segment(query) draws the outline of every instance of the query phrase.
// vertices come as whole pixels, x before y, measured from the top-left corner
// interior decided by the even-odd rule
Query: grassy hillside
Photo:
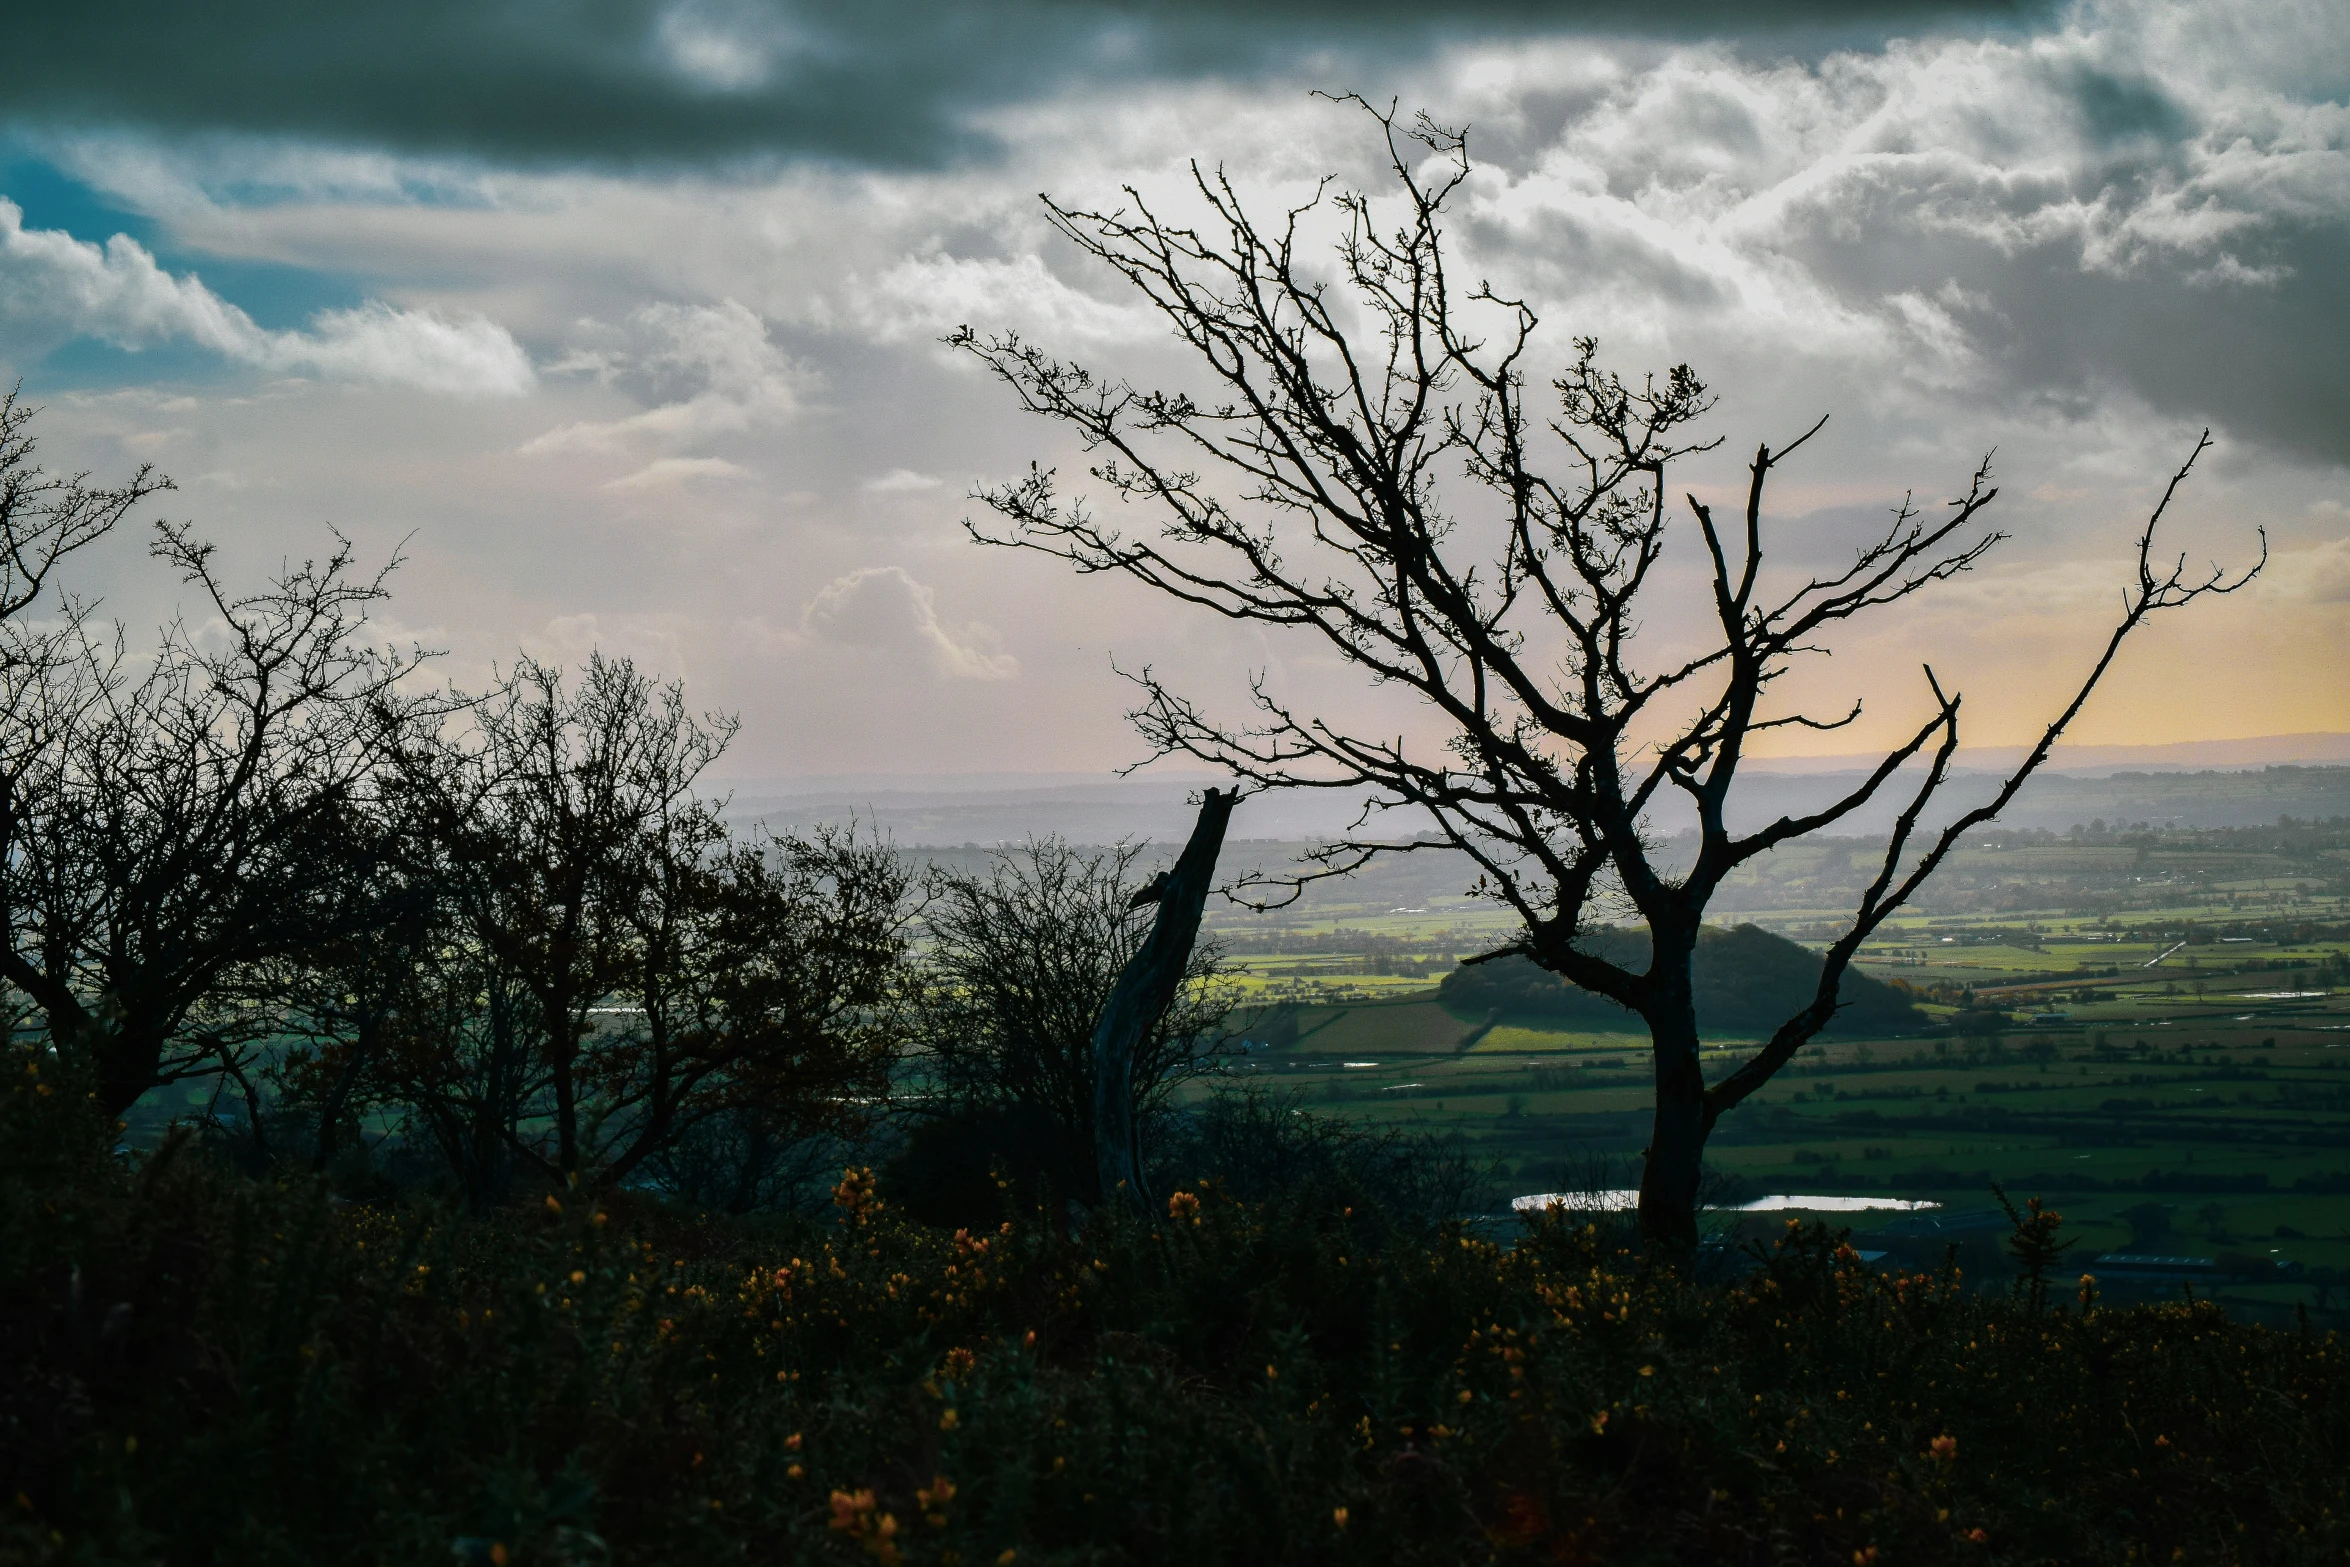
[[[1708,929],[1701,934],[1692,967],[1699,1027],[1709,1033],[1766,1033],[1805,1006],[1818,986],[1822,963],[1817,953],[1748,923],[1730,930]],[[1621,1007],[1515,956],[1457,969],[1440,982],[1439,996],[1456,1013],[1602,1028],[1630,1028],[1638,1022]],[[1839,988],[1840,1008],[1829,1028],[1841,1033],[1881,1035],[1919,1029],[1926,1021],[1901,994],[1863,974],[1848,971]],[[1647,965],[1646,931],[1617,930],[1594,933],[1583,945],[1594,954],[1637,971]]]

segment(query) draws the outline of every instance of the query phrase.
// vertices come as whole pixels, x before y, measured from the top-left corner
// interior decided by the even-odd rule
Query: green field
[[[1818,1042],[1715,1132],[1710,1159],[1742,1194],[1878,1195],[1939,1201],[1952,1216],[1991,1207],[1990,1182],[2047,1198],[2064,1212],[2079,1262],[2110,1249],[2297,1262],[2318,1279],[2350,1265],[2350,836],[2339,827],[2283,852],[2256,833],[2173,833],[2155,844],[2093,849],[2058,840],[1968,849],[1925,899],[1862,954],[1863,972],[1910,987],[1930,1026],[1906,1037]],[[1384,886],[1342,903],[1340,891],[1280,916],[1223,916],[1216,922],[1255,1018],[1241,1071],[1329,1114],[1462,1135],[1489,1164],[1504,1195],[1631,1183],[1650,1107],[1646,1036],[1450,1010],[1433,986],[1458,960],[1505,941],[1510,923],[1495,909],[1427,887]],[[1757,874],[1721,920],[1751,920],[1818,947],[1834,933],[1821,887],[1866,858],[1865,848],[1805,845],[1776,881]],[[2312,1302],[2315,1286],[2231,1284],[2234,1299]],[[1723,1037],[1707,1047],[1708,1076],[1726,1073],[1755,1041]],[[1962,1008],[2000,1023],[1962,1036],[1948,1026]],[[2348,1290],[2331,1285],[2323,1304],[2338,1311]]]

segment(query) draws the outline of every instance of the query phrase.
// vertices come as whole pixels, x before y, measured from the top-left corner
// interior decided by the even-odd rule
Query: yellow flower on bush
[[[830,1528],[856,1537],[865,1551],[887,1567],[894,1567],[901,1559],[895,1540],[899,1527],[893,1514],[877,1511],[875,1494],[869,1487],[852,1492],[832,1491],[830,1498],[832,1513]]]
[[[1938,1462],[1948,1463],[1955,1459],[1957,1448],[1955,1437],[1945,1434],[1933,1439],[1929,1445],[1930,1456]]]
[[[1167,1211],[1169,1219],[1175,1221],[1188,1220],[1196,1226],[1199,1222],[1200,1203],[1197,1195],[1188,1192],[1178,1191],[1169,1196]]]
[[[841,1182],[832,1191],[833,1200],[851,1219],[861,1224],[879,1207],[875,1177],[870,1168],[851,1167],[844,1170]]]

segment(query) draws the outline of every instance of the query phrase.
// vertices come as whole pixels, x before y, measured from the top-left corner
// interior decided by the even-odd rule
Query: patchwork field
[[[2290,860],[2259,843],[2213,846],[2223,834],[2178,834],[2172,847],[2083,850],[2065,842],[1969,851],[1967,896],[1927,901],[1863,954],[1862,971],[1908,990],[1924,1022],[1910,1034],[1820,1042],[1717,1130],[1711,1152],[1728,1194],[1882,1195],[1935,1200],[1946,1231],[1933,1242],[1984,1254],[1996,1243],[1991,1182],[2062,1209],[2078,1263],[2109,1250],[2301,1265],[2295,1283],[2226,1285],[2230,1298],[2341,1310],[2350,1263],[2350,882],[2338,828]],[[1460,1135],[1489,1164],[1504,1195],[1633,1183],[1650,1104],[1645,1035],[1448,1007],[1434,986],[1459,961],[1505,940],[1508,923],[1489,907],[1420,886],[1412,903],[1326,900],[1276,919],[1224,917],[1217,922],[1253,1008],[1242,1070],[1324,1112]],[[1830,936],[1825,908],[1785,905],[1738,915],[1818,946]],[[1996,879],[2029,888],[2042,905],[1971,914],[1952,909]],[[2118,856],[2138,891],[2134,907],[2083,908],[2093,890],[2111,891]],[[1725,1035],[1707,1047],[1708,1076],[1726,1073],[1756,1041]],[[1749,903],[1788,889],[1757,879]],[[1862,1216],[1863,1237],[1890,1227]]]

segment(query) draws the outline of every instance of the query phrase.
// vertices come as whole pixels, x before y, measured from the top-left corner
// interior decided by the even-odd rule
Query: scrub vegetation
[[[1741,1270],[1713,1280],[1635,1254],[1623,1233],[1553,1214],[1504,1245],[1429,1213],[1334,1128],[1311,1130],[1277,1193],[1242,1201],[1209,1176],[1174,1188],[1147,1218],[1104,1207],[1083,1224],[1009,1200],[1010,1218],[951,1230],[908,1221],[860,1168],[840,1177],[827,1214],[749,1222],[627,1194],[549,1196],[477,1216],[434,1203],[342,1203],[319,1181],[240,1178],[177,1138],[139,1162],[108,1155],[109,1127],[34,1055],[18,1053],[0,1111],[11,1166],[0,1230],[0,1453],[16,1490],[0,1539],[10,1561],[227,1563],[976,1562],[2324,1562],[2349,1548],[2350,1378],[2337,1334],[2246,1325],[2202,1301],[2117,1308],[2048,1267],[2062,1221],[2035,1208],[2015,1228],[2019,1288],[1984,1292],[1954,1266],[1873,1269],[1834,1233],[1790,1223]],[[1284,1109],[1240,1131],[1257,1159],[1311,1120]]]

